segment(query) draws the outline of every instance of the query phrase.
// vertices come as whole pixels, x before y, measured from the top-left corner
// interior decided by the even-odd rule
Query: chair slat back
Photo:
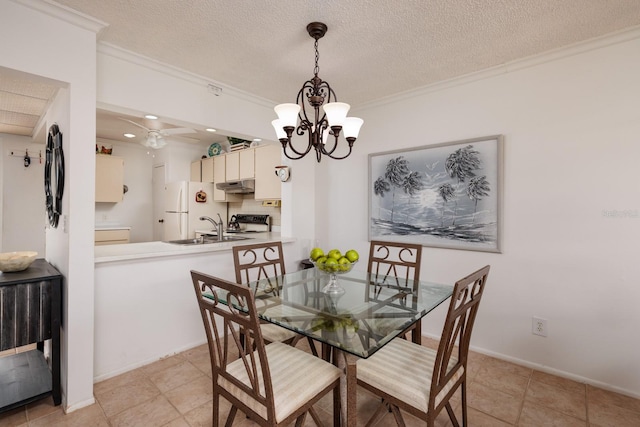
[[[286,273],[282,246],[281,242],[270,242],[239,246],[232,247],[236,278],[236,283],[243,284],[258,280],[277,277]],[[274,286],[275,290],[279,287]]]
[[[370,241],[370,247],[368,265],[368,272],[377,276],[394,276],[399,279],[408,280],[419,280],[420,273],[422,246],[413,244],[377,241]]]
[[[214,386],[223,378],[233,384],[252,398],[264,405],[270,413],[274,411],[273,391],[264,342],[261,332],[254,297],[251,288],[191,270],[191,275],[207,337],[212,367],[212,378]],[[249,384],[239,379],[227,370],[227,366],[238,359],[238,354],[242,361]],[[239,330],[249,331],[245,338],[246,343],[243,347]],[[204,296],[205,292],[213,298]]]
[[[438,395],[444,390],[447,395],[452,394],[456,389],[455,385],[463,380],[461,368],[466,370],[470,339],[475,320],[490,268],[488,265],[457,281],[454,288],[440,341],[433,372],[431,390],[429,401],[429,410],[433,410],[439,401],[448,402],[448,397]],[[458,377],[453,383],[449,383],[456,374]]]

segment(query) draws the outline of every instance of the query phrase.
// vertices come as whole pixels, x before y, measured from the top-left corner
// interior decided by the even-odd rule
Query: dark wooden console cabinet
[[[0,351],[16,348],[37,342],[36,349],[12,355],[0,357],[0,413],[51,395],[55,405],[61,404],[60,363],[61,286],[62,277],[56,269],[43,259],[37,259],[29,268],[21,272],[7,273],[0,274]],[[46,340],[51,340],[49,361],[44,357],[44,344]]]

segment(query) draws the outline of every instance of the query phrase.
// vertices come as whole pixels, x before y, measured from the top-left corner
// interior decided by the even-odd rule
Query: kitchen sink
[[[236,236],[223,236],[222,240],[219,240],[217,236],[208,236],[203,238],[183,239],[167,241],[165,242],[167,243],[179,245],[194,245],[211,244],[228,242],[233,241],[247,240],[252,238]]]

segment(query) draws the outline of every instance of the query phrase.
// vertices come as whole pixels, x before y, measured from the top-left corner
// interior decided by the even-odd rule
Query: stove
[[[267,214],[236,214],[235,217],[240,226],[240,230],[227,230],[228,233],[248,233],[267,232],[271,231],[270,216]]]

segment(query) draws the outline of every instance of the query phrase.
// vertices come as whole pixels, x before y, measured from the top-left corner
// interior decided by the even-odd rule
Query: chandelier
[[[271,122],[282,145],[285,156],[293,160],[301,159],[314,148],[318,163],[324,155],[334,159],[343,159],[349,156],[363,122],[360,118],[346,116],[351,105],[337,101],[337,97],[328,82],[322,80],[318,75],[319,71],[318,60],[318,40],[326,34],[327,27],[324,23],[314,22],[307,25],[307,32],[315,41],[315,59],[314,76],[304,83],[297,96],[296,103],[288,103],[277,105],[274,109],[279,118]],[[292,143],[292,136],[294,132],[301,137],[306,133],[308,137],[308,144],[306,149],[298,151]],[[333,154],[338,147],[339,137],[342,131],[348,145],[348,152],[341,156]]]

